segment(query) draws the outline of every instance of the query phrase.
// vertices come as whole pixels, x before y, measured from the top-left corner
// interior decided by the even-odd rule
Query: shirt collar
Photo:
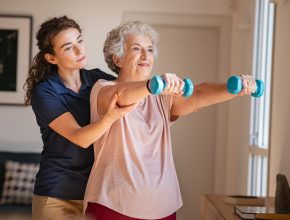
[[[94,83],[94,79],[93,81],[92,76],[93,75],[89,74],[89,71],[85,69],[81,69],[80,71],[80,75],[82,82],[82,88],[84,85],[84,88],[91,87],[93,87]]]
[[[57,93],[60,94],[66,93],[70,93],[70,90],[67,88],[66,88],[59,75],[56,71],[50,76],[49,75],[48,81],[54,88]],[[88,70],[82,69],[80,71],[80,76],[82,81],[81,90],[84,89],[86,89],[88,87],[92,87],[93,85],[93,81],[90,76],[90,74],[88,74]]]

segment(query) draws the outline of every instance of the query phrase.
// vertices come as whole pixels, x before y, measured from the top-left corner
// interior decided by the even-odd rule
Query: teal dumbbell
[[[229,93],[234,94],[238,94],[242,89],[242,81],[240,77],[235,75],[229,78],[227,82],[227,89]],[[255,80],[256,82],[256,92],[250,95],[257,98],[262,96],[264,92],[264,84],[262,80]]]
[[[156,95],[161,93],[164,89],[166,85],[166,82],[159,76],[155,76],[151,78],[150,81],[149,87],[152,94],[156,94]],[[183,97],[188,97],[192,95],[194,88],[192,81],[189,79],[187,78],[183,80],[185,84],[183,90]]]

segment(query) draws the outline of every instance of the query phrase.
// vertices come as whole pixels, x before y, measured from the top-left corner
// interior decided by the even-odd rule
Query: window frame
[[[248,194],[258,196],[267,196],[268,186],[269,141],[270,119],[270,110],[271,88],[272,67],[273,53],[274,22],[275,16],[275,4],[270,0],[256,0],[255,29],[254,38],[253,61],[253,66],[252,71],[255,78],[263,81],[265,86],[264,95],[259,98],[252,98],[251,103],[250,133],[249,142],[248,177]]]

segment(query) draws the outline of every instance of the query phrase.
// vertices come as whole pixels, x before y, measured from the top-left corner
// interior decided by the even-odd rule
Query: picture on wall
[[[11,91],[16,92],[16,80],[17,60],[17,47],[18,31],[16,30],[8,30],[2,29],[4,30],[0,30],[0,91]]]
[[[24,105],[24,96],[25,92],[23,88],[28,71],[31,60],[31,52],[32,18],[31,16],[16,16],[0,15],[0,104],[9,104]]]

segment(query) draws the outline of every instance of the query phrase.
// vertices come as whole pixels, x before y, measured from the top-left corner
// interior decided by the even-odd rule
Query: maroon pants
[[[93,203],[88,203],[88,206],[86,210],[86,214],[89,218],[90,216],[90,220],[142,220],[140,219],[134,218],[123,215],[108,208],[99,204]],[[176,213],[173,214],[169,216],[158,220],[176,220]]]

